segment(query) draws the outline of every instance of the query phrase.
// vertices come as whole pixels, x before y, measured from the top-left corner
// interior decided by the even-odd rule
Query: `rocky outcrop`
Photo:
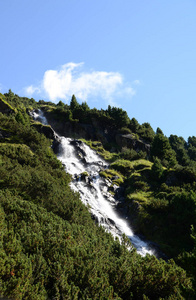
[[[43,125],[40,123],[34,123],[32,126],[40,133],[44,134],[46,137],[53,140],[52,147],[53,150],[56,155],[59,152],[60,138],[55,132],[52,128],[51,126],[47,125]]]
[[[128,134],[124,135],[122,134],[117,134],[115,138],[117,145],[122,148],[124,147],[128,148],[133,149],[137,152],[141,151],[141,150],[145,152],[149,155],[150,153],[150,144],[149,144],[145,142],[140,139],[135,138],[132,134]]]
[[[0,112],[7,114],[10,114],[15,112],[15,110],[10,106],[12,105],[10,105],[0,97]]]
[[[116,148],[121,149],[125,147],[132,149],[138,152],[141,150],[145,152],[149,155],[150,151],[150,145],[144,141],[135,137],[131,134],[119,134],[115,128],[109,126],[103,126],[97,119],[92,119],[92,124],[86,124],[80,123],[76,121],[68,121],[66,122],[55,120],[50,113],[45,112],[46,117],[49,123],[56,132],[61,135],[68,137],[77,139],[82,138],[89,140],[94,140],[102,142],[104,146],[104,144],[112,144],[116,144]]]
[[[100,124],[96,126],[95,126],[94,122],[93,124],[86,124],[80,123],[76,121],[67,121],[65,122],[61,120],[59,123],[59,121],[54,119],[53,116],[52,117],[50,113],[45,112],[45,115],[48,121],[48,122],[54,129],[58,134],[63,136],[77,139],[82,138],[86,139],[87,140],[97,140],[102,142],[103,143],[107,143],[112,141],[111,138],[111,132],[107,134],[107,131]]]
[[[36,123],[32,125],[38,132],[44,134],[47,138],[52,139],[56,138],[55,137],[55,133],[53,129],[52,130],[51,126],[45,125],[40,124],[42,123]]]

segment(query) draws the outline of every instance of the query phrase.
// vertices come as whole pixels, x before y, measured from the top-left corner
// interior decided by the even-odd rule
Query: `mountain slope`
[[[103,229],[94,224],[87,209],[79,199],[79,195],[70,190],[69,183],[71,179],[55,156],[51,148],[52,140],[47,139],[44,135],[37,132],[34,122],[26,112],[29,109],[35,108],[44,103],[37,104],[33,99],[21,98],[9,91],[9,93],[1,96],[14,109],[10,112],[1,111],[0,116],[0,226],[1,230],[0,243],[0,294],[16,299],[160,299],[172,299],[176,297],[180,299],[194,299],[194,294],[191,283],[184,270],[172,261],[166,262],[149,256],[143,257],[137,254],[135,250],[128,251],[126,245],[130,243],[125,237],[122,245]],[[114,161],[111,167],[120,171],[126,179],[124,182],[126,190],[130,187],[129,182],[133,176],[132,172],[142,174],[142,169],[137,164],[127,167],[127,164],[120,163],[119,159],[130,162],[130,159],[137,159],[147,154],[126,149],[126,151],[111,152],[110,159]],[[152,163],[145,165],[142,160],[144,170],[146,168],[146,178],[151,170]],[[100,145],[96,144],[100,151],[106,153]],[[110,126],[114,126],[113,120]],[[107,116],[105,120],[109,123]],[[114,147],[118,148],[115,143]]]

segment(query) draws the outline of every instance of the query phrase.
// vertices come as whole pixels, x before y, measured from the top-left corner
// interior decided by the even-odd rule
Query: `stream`
[[[100,157],[97,153],[84,143],[82,141],[64,137],[58,137],[59,142],[57,157],[62,163],[66,171],[71,174],[73,179],[70,185],[73,190],[80,193],[81,201],[88,207],[93,219],[102,226],[115,237],[117,237],[121,240],[122,235],[125,234],[130,240],[132,244],[137,250],[137,252],[143,256],[147,254],[153,255],[155,252],[150,246],[150,242],[144,241],[133,232],[127,220],[119,216],[116,206],[118,199],[111,194],[110,191],[111,182],[99,175],[99,172],[109,167],[109,164]],[[33,112],[32,115],[34,119],[38,120],[44,125],[48,124],[46,119],[40,110],[39,113]],[[113,189],[117,191],[118,186],[114,186]]]

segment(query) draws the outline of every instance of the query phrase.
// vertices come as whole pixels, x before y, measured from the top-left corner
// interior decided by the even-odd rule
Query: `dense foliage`
[[[188,143],[174,135],[167,139],[160,130],[155,133],[147,122],[141,125],[134,119],[130,120],[123,109],[109,107],[105,110],[90,109],[86,103],[79,104],[73,95],[69,106],[60,101],[57,105],[42,100],[36,103],[34,99],[21,98],[10,91],[4,95],[0,94],[3,109],[0,115],[0,280],[0,294],[15,299],[195,299],[195,268],[192,264],[196,261],[195,234],[193,229],[191,238],[191,225],[195,226],[196,201],[196,176],[195,161],[196,137],[189,138]],[[147,153],[123,147],[112,153],[104,149],[101,142],[89,142],[91,146],[112,162],[109,170],[101,172],[103,177],[115,178],[114,183],[125,187],[126,201],[121,205],[126,205],[130,216],[135,214],[134,223],[135,227],[153,241],[158,242],[165,253],[176,260],[163,261],[151,256],[141,257],[134,249],[128,250],[130,243],[125,236],[122,245],[100,227],[94,224],[87,207],[83,205],[79,198],[69,187],[70,177],[65,171],[51,149],[52,141],[36,131],[34,123],[26,111],[42,106],[61,121],[92,123],[96,118],[102,121],[102,125],[117,130],[118,134],[128,134],[152,144],[149,159]]]

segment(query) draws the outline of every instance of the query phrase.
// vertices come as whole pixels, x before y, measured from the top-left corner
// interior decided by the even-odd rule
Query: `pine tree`
[[[78,107],[79,105],[79,103],[78,103],[76,98],[75,95],[73,95],[70,103],[70,108],[72,111]]]

